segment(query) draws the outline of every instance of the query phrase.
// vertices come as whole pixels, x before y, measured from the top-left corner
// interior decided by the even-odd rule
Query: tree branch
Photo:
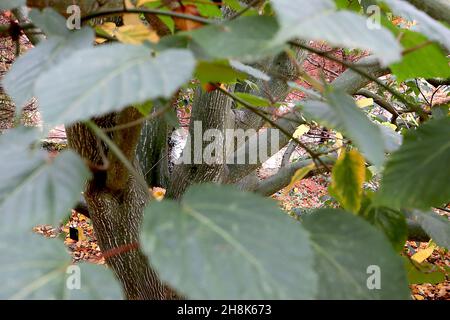
[[[289,185],[290,182],[296,171],[314,163],[313,159],[304,160],[295,162],[285,167],[279,169],[277,173],[270,177],[259,182],[254,191],[264,196],[269,196]],[[321,162],[326,163],[327,166],[330,166],[334,164],[336,160],[336,157],[330,156],[320,156]],[[310,177],[324,172],[324,167],[319,167],[319,168],[310,172],[306,177]]]

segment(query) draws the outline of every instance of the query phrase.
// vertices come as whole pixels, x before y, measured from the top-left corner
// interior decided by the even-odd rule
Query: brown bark
[[[206,164],[203,160],[203,156],[204,148],[211,142],[203,142],[200,146],[195,144],[195,140],[203,137],[203,133],[209,129],[216,129],[224,133],[226,129],[232,127],[228,117],[231,112],[232,100],[219,91],[205,92],[198,86],[194,98],[194,102],[192,115],[189,129],[189,133],[191,138],[191,145],[187,144],[182,153],[191,153],[191,164],[181,164],[176,166],[172,175],[170,184],[166,196],[169,198],[179,198],[186,190],[191,185],[197,183],[214,182],[221,183],[225,175],[226,166],[224,162],[216,164]],[[200,121],[202,125],[202,137],[199,137],[194,131],[194,125],[195,121]],[[195,157],[202,159],[199,163],[195,163]],[[225,151],[223,148],[222,155],[225,159]]]
[[[94,168],[100,168],[104,165],[105,157],[103,153],[109,158],[109,166],[104,170],[94,170],[93,179],[88,182],[84,196],[88,205],[95,232],[102,252],[112,252],[120,248],[137,245],[139,241],[139,234],[145,206],[149,200],[148,191],[145,186],[140,185],[135,177],[124,171],[123,165],[114,159],[105,146],[101,144],[84,124],[76,124],[67,128],[69,146],[76,151]],[[110,255],[105,259],[123,286],[124,292],[127,299],[165,299],[172,298],[173,292],[162,283],[157,274],[151,267],[146,257],[138,247],[127,251]],[[134,127],[119,132],[114,132],[111,137],[134,164],[138,172],[140,172],[134,153],[140,127]],[[133,109],[129,108],[122,111],[119,115],[111,114],[95,121],[101,127],[112,127],[118,124],[117,122],[133,118]],[[126,137],[132,140],[123,139]],[[115,177],[112,181],[110,177]]]

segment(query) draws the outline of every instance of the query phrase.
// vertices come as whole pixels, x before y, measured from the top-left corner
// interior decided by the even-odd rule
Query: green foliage
[[[408,231],[407,222],[404,214],[398,211],[385,207],[378,207],[373,205],[372,201],[373,193],[368,193],[363,200],[361,209],[358,215],[360,216],[384,233],[387,237],[396,251],[400,252],[402,250],[407,239]]]
[[[387,163],[383,176],[380,195],[377,197],[377,201],[381,204],[395,208],[418,208],[427,209],[431,206],[439,206],[450,201],[450,186],[447,181],[450,181],[450,172],[447,167],[450,162],[450,117],[432,120],[422,125],[416,130],[410,130],[406,135],[403,144],[399,150],[392,154]]]
[[[38,97],[42,114],[45,121],[52,124],[68,123],[113,111],[120,110],[129,104],[142,103],[148,100],[162,97],[169,98],[179,87],[190,79],[195,66],[195,61],[190,51],[178,49],[168,50],[153,58],[149,57],[149,50],[142,46],[119,44],[81,50],[65,60],[63,64],[58,64],[39,78],[36,87]],[[65,81],[55,83],[54,79],[64,77]]]
[[[240,92],[236,92],[235,95],[246,102],[254,106],[261,107],[268,107],[273,105],[268,100],[258,96],[247,93]],[[240,105],[239,102],[238,105]]]
[[[297,38],[312,40],[327,40],[331,45],[365,49],[372,51],[375,55],[379,57],[383,64],[387,64],[401,60],[401,47],[391,33],[387,30],[383,28],[377,29],[372,29],[368,28],[366,18],[350,11],[335,11],[335,3],[331,0],[318,0],[314,1],[304,0],[294,1],[274,0],[273,3],[281,28],[277,35],[275,42],[280,43]]]
[[[78,50],[91,47],[94,37],[92,30],[89,28],[84,28],[78,32],[72,33],[64,36],[60,35],[50,35],[49,39],[37,45],[34,49],[29,51],[24,55],[17,59],[11,68],[11,72],[7,74],[3,83],[8,93],[13,99],[15,103],[18,107],[22,107],[34,96],[39,94],[36,88],[39,78],[51,69],[58,63],[64,61]],[[52,86],[49,86],[49,90],[52,90]]]
[[[351,214],[338,210],[327,210],[319,210],[319,211],[304,218],[303,226],[310,232],[310,239],[312,247],[315,252],[315,270],[319,277],[319,291],[318,298],[325,299],[409,299],[407,280],[400,257],[396,255],[387,239],[374,228],[362,219]],[[368,285],[371,265],[378,267],[381,275],[381,288],[377,290],[369,290]]]
[[[274,18],[265,16],[250,16],[240,18],[217,26],[213,25],[209,26],[190,32],[189,36],[192,37],[193,41],[203,50],[205,54],[211,58],[222,59],[230,58],[235,59],[239,59],[242,61],[253,61],[276,53],[282,50],[283,45],[273,45],[269,42],[275,35],[279,26]]]
[[[45,239],[39,235],[25,234],[19,234],[15,232],[0,232],[0,250],[2,254],[0,266],[0,279],[2,283],[0,294],[0,299],[66,299],[70,300],[79,299],[87,300],[102,299],[120,299],[122,295],[120,287],[111,271],[102,266],[85,264],[73,266],[62,242],[57,239]],[[74,277],[78,271],[80,276],[78,283]],[[80,289],[69,289],[79,283]]]
[[[422,227],[438,245],[446,248],[450,250],[450,223],[449,219],[443,217],[431,211],[426,212],[415,210],[410,213],[411,218],[419,223]]]
[[[384,146],[383,137],[378,127],[372,122],[366,116],[356,105],[353,99],[345,93],[338,91],[329,90],[326,94],[327,102],[311,100],[299,103],[306,114],[310,116],[324,125],[335,129],[345,134],[352,139],[356,146],[358,146],[368,160],[372,161],[375,165],[380,166],[384,161]]]
[[[1,230],[9,229],[13,226],[20,231],[29,230],[38,223],[52,223],[56,225],[78,201],[86,180],[91,176],[80,157],[72,151],[64,151],[52,161],[44,150],[30,147],[35,140],[37,135],[35,130],[19,128],[0,136],[0,157],[4,160],[0,162],[0,174],[2,181],[0,188],[0,211],[1,221],[0,226]]]
[[[384,2],[388,4],[394,14],[401,16],[412,21],[416,21],[418,25],[417,26],[417,30],[426,36],[430,39],[440,43],[448,50],[450,50],[450,30],[445,26],[439,22],[435,20],[425,13],[421,11],[411,4],[405,1],[391,0],[381,0],[378,2]]]
[[[7,10],[19,7],[25,5],[25,0],[2,0],[2,1],[0,4],[0,10]]]
[[[200,61],[197,65],[195,73],[195,77],[202,83],[206,83],[210,82],[215,83],[235,83],[239,79],[245,79],[246,75],[238,71],[231,67],[228,61],[215,61],[211,62],[207,61]]]
[[[94,32],[89,26],[77,31],[66,30],[64,18],[51,9],[31,11],[30,18],[48,37],[17,60],[1,83],[20,111],[31,98],[36,97],[45,125],[71,124],[121,110],[133,104],[143,115],[148,115],[160,99],[168,99],[195,77],[203,83],[233,83],[244,79],[255,91],[278,85],[303,90],[311,100],[299,103],[306,116],[331,129],[336,129],[351,141],[334,167],[330,192],[347,212],[336,210],[313,211],[298,223],[280,210],[275,202],[228,186],[204,185],[191,187],[180,202],[168,200],[153,202],[147,207],[141,234],[141,244],[162,279],[189,298],[272,299],[408,299],[407,275],[411,283],[442,281],[442,275],[421,265],[418,273],[397,255],[406,240],[407,226],[403,211],[411,209],[410,218],[419,223],[438,245],[450,248],[450,221],[431,212],[418,211],[450,202],[450,143],[450,120],[447,107],[433,108],[428,119],[420,118],[397,97],[393,103],[402,115],[396,124],[409,128],[396,131],[386,125],[386,117],[370,115],[357,106],[350,95],[326,85],[324,92],[304,88],[268,71],[268,58],[293,53],[288,50],[290,40],[325,40],[330,46],[369,50],[383,66],[389,65],[399,82],[416,77],[446,77],[450,75],[445,49],[450,49],[450,32],[447,27],[404,1],[383,0],[394,13],[418,22],[414,31],[400,29],[385,20],[382,28],[371,30],[361,9],[380,1],[308,0],[274,0],[261,9],[261,16],[254,8],[235,19],[224,20],[217,6],[194,2],[201,15],[212,18],[210,25],[164,37],[158,42],[139,45],[113,44],[94,46]],[[39,146],[40,132],[16,127],[0,137],[0,248],[2,252],[0,298],[60,298],[73,299],[118,298],[122,294],[111,272],[101,266],[82,266],[82,290],[68,290],[66,286],[68,259],[61,242],[41,239],[28,233],[34,225],[45,223],[57,224],[75,204],[91,175],[80,157],[68,149],[52,160]],[[364,159],[353,147],[358,149],[382,177],[379,190],[373,197],[363,190],[367,170]],[[403,98],[422,108],[419,86],[408,80]],[[237,92],[236,96],[253,105],[264,107],[273,106],[268,100],[252,94]],[[381,288],[372,291],[368,285],[372,266],[381,271]],[[24,1],[1,0],[1,10],[24,5]],[[244,9],[238,0],[223,0],[236,11]],[[167,16],[159,16],[174,34],[174,20]],[[145,5],[167,11],[160,0]],[[175,109],[163,116],[176,118]],[[401,132],[407,131],[403,140]]]
[[[366,168],[364,158],[355,149],[348,152],[343,151],[333,168],[331,184],[329,188],[330,195],[337,199],[343,208],[351,212],[357,213],[360,210],[363,193],[363,184],[365,181]]]
[[[435,270],[435,266],[425,263],[420,264],[413,262],[415,261],[410,260],[405,257],[404,259],[405,267],[407,272],[408,280],[409,284],[422,284],[426,283],[431,284],[436,284],[444,282],[446,279],[445,273],[439,270]]]
[[[402,36],[401,43],[406,50],[413,50],[404,56],[401,62],[393,64],[390,67],[393,73],[397,76],[397,81],[402,82],[413,77],[434,78],[446,78],[450,77],[450,72],[449,61],[438,44],[431,44],[423,45],[427,42],[427,38],[418,33],[407,30],[401,30]]]
[[[313,255],[308,243],[308,236],[301,226],[282,212],[273,201],[251,194],[244,193],[226,186],[202,185],[189,189],[180,204],[172,201],[151,204],[146,210],[142,235],[142,242],[145,252],[152,257],[152,262],[163,279],[189,297],[195,299],[304,299],[314,297],[316,290],[317,278],[312,265]],[[232,275],[234,281],[228,281]]]

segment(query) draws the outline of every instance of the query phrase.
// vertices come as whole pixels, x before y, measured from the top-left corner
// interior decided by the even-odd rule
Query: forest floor
[[[34,231],[47,237],[54,238],[61,234],[65,237],[65,243],[74,263],[82,261],[100,264],[105,263],[95,237],[91,221],[81,214],[73,210],[67,221],[58,226],[42,225],[34,227]],[[329,177],[325,175],[306,179],[297,182],[289,192],[280,191],[273,196],[279,203],[282,208],[288,212],[300,212],[323,207],[328,194],[327,190]],[[429,284],[411,285],[411,298],[417,300],[450,300],[450,253],[437,247],[426,260],[437,269],[447,270],[446,281],[438,284]],[[305,70],[310,74],[316,77],[323,77],[329,81],[333,80],[344,71],[341,66],[314,55],[310,55],[304,65]],[[7,72],[14,60],[15,44],[7,38],[0,38],[0,81],[3,74]],[[405,245],[404,253],[410,256],[420,249],[424,249],[430,244],[426,242],[417,243],[408,241]],[[37,124],[40,120],[39,115],[32,106],[26,112],[25,123]],[[65,136],[63,127],[58,127],[51,132],[51,141],[64,142]],[[276,172],[277,168],[269,165],[260,171],[260,177],[264,178]],[[74,241],[69,236],[69,230],[70,226],[78,230],[79,241]],[[340,59],[357,60],[361,55],[348,57],[342,50],[336,52]],[[23,35],[20,40],[22,52],[32,46]],[[0,131],[12,125],[10,120],[4,120],[0,116]],[[0,13],[0,24],[9,24],[9,14]],[[154,193],[161,197],[164,193],[164,189],[155,189]],[[302,95],[291,95],[287,101],[302,98]],[[2,93],[0,89],[0,101]]]

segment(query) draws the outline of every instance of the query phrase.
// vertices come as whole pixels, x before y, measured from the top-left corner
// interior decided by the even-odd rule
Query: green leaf
[[[240,92],[236,92],[235,95],[243,100],[248,103],[254,106],[259,107],[267,107],[272,106],[271,102],[264,98],[254,95],[247,93]]]
[[[304,217],[303,225],[311,234],[310,238],[315,252],[315,269],[319,277],[319,299],[337,299],[341,300],[352,299],[408,299],[410,294],[402,261],[384,235],[362,219],[349,213],[339,210],[326,209],[318,211]],[[376,275],[370,272],[372,266],[380,270],[380,289],[369,289],[367,283],[372,283],[368,277]]]
[[[214,25],[195,30],[188,33],[192,38],[194,42],[202,48],[204,52],[212,58],[221,59],[238,59],[246,61],[254,61],[282,51],[283,45],[274,45],[269,42],[274,37],[278,29],[277,21],[274,18],[265,16],[249,16],[239,18],[229,22],[214,26]]]
[[[205,3],[196,1],[191,1],[187,0],[189,1],[184,1],[183,4],[190,4],[195,5],[201,16],[205,17],[214,18],[218,18],[222,17],[222,13],[217,4],[210,0],[205,0]]]
[[[0,188],[0,229],[13,228],[17,230],[28,230],[37,224],[42,223],[57,224],[73,207],[79,199],[85,183],[90,177],[90,173],[78,155],[71,151],[64,151],[51,162],[46,152],[42,149],[32,150],[29,145],[34,142],[37,136],[35,130],[21,129],[13,129],[0,137],[0,157],[4,160],[0,162],[0,174],[2,181]]]
[[[243,7],[239,1],[240,0],[223,0],[224,3],[228,6],[235,11],[239,11],[243,9]]]
[[[188,297],[194,299],[309,299],[315,297],[317,278],[312,267],[313,259],[307,236],[301,225],[281,211],[275,202],[251,193],[243,192],[228,186],[200,185],[189,188],[181,203],[168,200],[158,203],[153,203],[146,209],[141,242],[145,251],[151,258],[151,262],[163,280]]]
[[[420,225],[424,230],[433,240],[437,244],[450,250],[450,222],[448,218],[444,216],[439,215],[434,212],[430,211],[425,212],[417,210],[411,211],[410,217]]]
[[[91,28],[84,28],[79,31],[71,33],[65,37],[57,36],[50,37],[48,40],[42,42],[22,56],[16,60],[12,67],[4,79],[3,84],[8,95],[12,97],[15,103],[19,107],[23,107],[32,97],[37,95],[36,86],[38,80],[42,75],[56,64],[68,58],[79,50],[93,46],[94,34]]]
[[[384,161],[384,141],[380,129],[373,123],[369,119],[356,105],[351,96],[339,91],[331,91],[326,94],[326,98],[328,99],[328,103],[312,100],[299,103],[303,108],[306,113],[321,123],[347,135],[360,149],[366,158],[379,167]]]
[[[381,1],[387,3],[392,10],[394,14],[399,15],[409,20],[417,22],[416,29],[425,35],[430,39],[438,42],[445,46],[447,50],[450,50],[450,30],[442,24],[432,18],[427,14],[406,1],[390,0],[383,0]]]
[[[121,44],[114,45],[104,46],[79,51],[53,68],[38,79],[36,90],[40,105],[40,110],[46,123],[56,124],[61,123],[70,123],[113,111],[117,111],[129,105],[161,97],[168,98],[182,85],[190,79],[195,66],[195,61],[189,50],[168,50],[163,52],[155,58],[151,58],[150,51],[144,46],[137,46]]]
[[[383,27],[379,29],[370,29],[367,25],[367,18],[350,11],[340,11],[336,12],[336,4],[331,0],[295,0],[291,1],[279,0],[272,0],[281,27],[274,43],[280,43],[298,38],[310,40],[323,40],[337,47],[357,48],[371,50],[375,56],[377,56],[384,65],[401,60],[401,47],[396,39],[388,30]]]
[[[2,2],[0,4],[0,10],[8,10],[22,6],[26,5],[25,0],[2,0]]]
[[[118,299],[122,297],[120,287],[112,272],[103,266],[82,264],[78,265],[71,265],[71,259],[62,242],[57,239],[47,239],[31,233],[23,234],[15,232],[1,232],[0,237],[0,250],[2,254],[0,261],[0,280],[2,284],[0,288],[0,299],[13,299],[17,300],[28,299],[81,299],[85,300],[102,299]],[[80,290],[66,285],[73,284],[72,279],[76,274],[80,274]]]
[[[35,26],[42,30],[47,36],[51,37],[56,36],[65,37],[69,36],[72,32],[67,28],[66,23],[66,19],[53,9],[51,8],[46,8],[42,11],[35,9],[31,9],[29,16]]]
[[[334,0],[338,9],[346,9],[358,12],[361,10],[361,4],[358,2],[360,1],[346,0]]]
[[[405,268],[407,272],[408,280],[409,284],[422,284],[426,283],[433,284],[437,284],[445,282],[446,276],[444,272],[440,271],[436,271],[436,266],[430,264],[424,263],[420,265],[404,257]]]
[[[150,100],[142,104],[136,104],[134,107],[140,111],[142,115],[146,116],[150,114],[152,111],[154,107],[154,105],[152,101]]]
[[[403,140],[403,136],[399,133],[394,130],[388,123],[385,123],[381,124],[377,122],[375,122],[381,131],[384,142],[384,148],[385,152],[390,153],[394,152],[398,150],[402,144]]]
[[[450,77],[450,72],[449,61],[439,45],[435,44],[430,44],[424,45],[429,39],[418,33],[407,30],[401,30],[401,42],[405,49],[406,50],[410,49],[411,51],[404,55],[402,61],[394,64],[389,67],[396,76],[398,81],[402,82],[408,79],[419,77],[426,78],[446,78]]]
[[[262,71],[251,66],[247,65],[244,64],[236,60],[230,60],[230,65],[235,69],[239,71],[247,74],[251,76],[256,79],[259,79],[265,81],[270,81],[270,77]]]
[[[380,204],[398,209],[402,207],[407,208],[412,208],[427,209],[432,206],[439,206],[450,201],[450,170],[447,169],[450,162],[450,117],[445,118],[432,120],[420,126],[417,130],[408,132],[405,137],[403,144],[399,150],[392,154],[386,165],[381,185],[381,192],[377,199]]]
[[[403,249],[408,235],[408,228],[405,216],[402,212],[397,211],[384,207],[372,206],[372,196],[368,196],[363,201],[362,207],[358,215],[360,216],[385,234],[390,241],[396,251],[399,252]]]
[[[329,189],[330,194],[340,203],[343,208],[354,213],[358,212],[360,208],[363,194],[363,186],[365,179],[366,170],[365,165],[365,160],[359,152],[355,150],[350,150],[352,151],[342,153],[333,168],[332,175],[332,180]]]
[[[217,83],[233,83],[240,79],[245,79],[246,75],[232,68],[228,62],[229,61],[213,61],[215,62],[199,61],[195,73],[195,77],[202,83],[210,83],[208,82]]]

